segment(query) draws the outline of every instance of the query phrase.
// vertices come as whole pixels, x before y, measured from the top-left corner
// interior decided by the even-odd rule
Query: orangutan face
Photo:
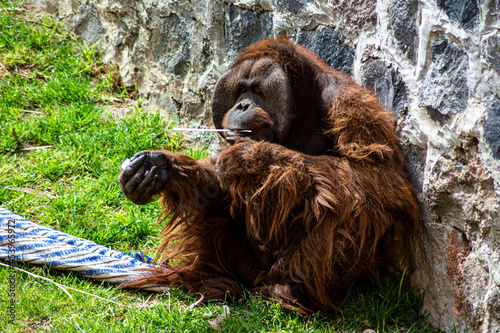
[[[255,140],[282,143],[289,133],[292,116],[292,99],[291,88],[285,72],[277,62],[269,58],[263,58],[256,60],[247,60],[226,72],[219,80],[215,88],[212,106],[214,124],[218,128],[226,128],[234,131],[223,134],[229,143],[234,143],[237,136],[247,136]],[[249,130],[252,132],[237,132],[243,130]]]

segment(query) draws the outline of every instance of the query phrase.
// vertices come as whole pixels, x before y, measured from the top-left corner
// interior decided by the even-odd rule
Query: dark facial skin
[[[286,74],[281,66],[271,59],[263,58],[256,61],[248,60],[227,72],[220,78],[215,89],[212,107],[215,126],[219,128],[226,128],[234,130],[223,134],[229,143],[236,142],[237,136],[250,138],[254,140],[281,143],[288,135],[292,118],[291,89]],[[251,130],[251,133],[239,132],[237,130]]]

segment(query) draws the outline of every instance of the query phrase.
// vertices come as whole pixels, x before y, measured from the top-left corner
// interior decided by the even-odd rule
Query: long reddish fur
[[[186,156],[165,152],[175,169],[174,176],[162,194],[164,228],[162,233],[163,239],[159,251],[165,258],[176,260],[176,264],[128,285],[134,287],[156,284],[176,285],[201,294],[208,299],[224,299],[228,293],[235,297],[242,295],[241,284],[261,294],[264,298],[279,301],[285,306],[309,314],[322,309],[337,309],[349,287],[358,279],[369,276],[385,260],[400,260],[405,246],[401,239],[407,239],[417,231],[419,208],[415,194],[405,174],[392,115],[383,109],[372,92],[358,86],[346,75],[330,68],[314,53],[283,38],[259,42],[244,50],[231,67],[246,60],[270,57],[287,69],[298,95],[297,105],[311,103],[310,96],[320,96],[322,92],[309,90],[309,80],[327,80],[327,74],[335,79],[340,92],[328,101],[322,132],[333,142],[330,151],[321,156],[309,156],[269,142],[242,141],[230,147],[220,155],[218,173],[208,160],[196,161]],[[256,254],[251,242],[256,239],[267,245],[266,253]]]

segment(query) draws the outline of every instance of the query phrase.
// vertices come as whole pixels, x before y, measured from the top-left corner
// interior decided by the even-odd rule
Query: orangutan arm
[[[143,151],[134,155],[128,163],[124,163],[122,171],[119,176],[119,184],[126,197],[136,204],[143,205],[152,201],[160,195],[169,210],[181,209],[206,215],[218,214],[222,209],[221,203],[225,195],[221,190],[214,168],[208,160],[195,160],[185,155],[163,151]]]
[[[241,288],[238,281],[251,285],[261,269],[245,236],[244,226],[229,216],[227,194],[221,190],[213,165],[208,159],[197,161],[184,155],[162,151],[141,152],[132,157],[129,163],[124,163],[119,179],[123,193],[135,204],[146,204],[159,195],[165,208],[163,216],[170,216],[165,222],[162,241],[158,253],[167,252],[167,257],[175,257],[183,262],[164,271],[160,271],[128,284],[127,287],[134,288],[153,284],[181,285],[187,289],[200,292],[205,299],[224,299],[227,291],[235,297],[241,296]],[[166,248],[170,240],[177,240],[177,245],[172,249]]]

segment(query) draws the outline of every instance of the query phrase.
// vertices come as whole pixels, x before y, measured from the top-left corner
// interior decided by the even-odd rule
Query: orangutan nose
[[[248,100],[243,100],[236,106],[236,110],[239,111],[244,112],[248,110],[249,110],[252,105],[252,103]]]

